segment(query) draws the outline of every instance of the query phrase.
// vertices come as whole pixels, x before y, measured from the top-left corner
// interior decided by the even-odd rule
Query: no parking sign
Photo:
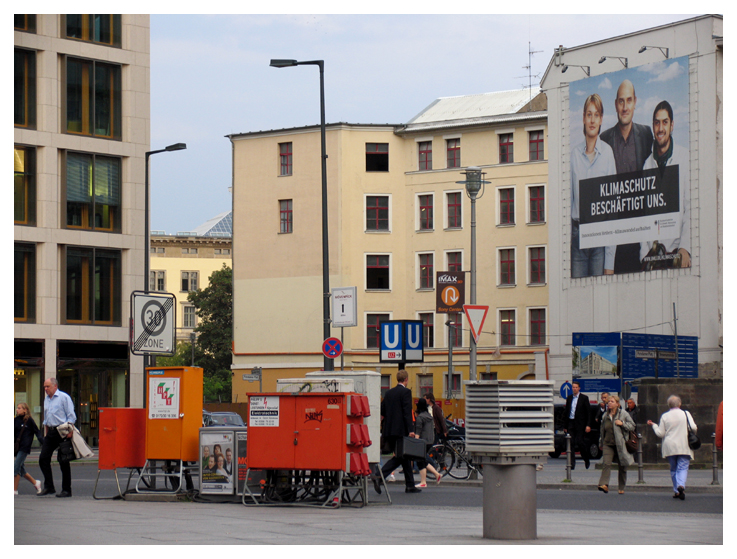
[[[325,357],[333,359],[341,355],[343,348],[342,342],[338,339],[334,337],[330,337],[323,342],[322,351]]]

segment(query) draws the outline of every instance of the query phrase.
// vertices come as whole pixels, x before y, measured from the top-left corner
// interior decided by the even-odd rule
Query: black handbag
[[[690,449],[695,450],[699,449],[701,445],[700,438],[696,434],[696,433],[691,430],[687,412],[684,410],[686,417],[688,432],[688,445]]]
[[[421,459],[425,458],[426,452],[426,445],[424,439],[405,436],[397,440],[396,449],[396,456],[399,458],[407,457],[413,459]]]
[[[76,457],[72,443],[71,439],[67,438],[63,438],[59,446],[57,457],[59,462],[69,462],[76,459]]]

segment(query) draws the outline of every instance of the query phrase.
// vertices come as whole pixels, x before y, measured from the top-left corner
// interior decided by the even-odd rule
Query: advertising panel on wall
[[[572,278],[610,274],[633,273],[660,269],[691,266],[689,118],[689,58],[685,56],[571,82],[569,88],[571,187],[571,205],[570,270]]]

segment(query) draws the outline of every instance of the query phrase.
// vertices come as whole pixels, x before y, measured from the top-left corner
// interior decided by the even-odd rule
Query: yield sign
[[[489,310],[489,306],[481,305],[463,305],[463,309],[468,320],[474,340],[477,344],[486,317]]]

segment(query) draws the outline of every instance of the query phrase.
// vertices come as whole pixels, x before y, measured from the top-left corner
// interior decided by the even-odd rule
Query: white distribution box
[[[340,378],[303,378],[277,379],[277,392],[291,393],[328,392],[355,392],[354,387],[354,382],[352,379]]]

